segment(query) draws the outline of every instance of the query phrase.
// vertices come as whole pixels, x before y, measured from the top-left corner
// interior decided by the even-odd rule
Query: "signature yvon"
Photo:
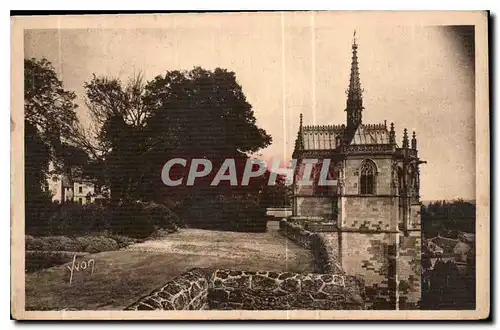
[[[84,271],[86,270],[91,272],[91,276],[93,274],[95,265],[95,261],[94,259],[84,260],[80,262],[76,262],[76,255],[75,253],[71,266],[65,266],[69,269],[70,273],[70,278],[69,282],[70,286],[72,283],[73,275],[74,271],[78,272],[80,271]]]

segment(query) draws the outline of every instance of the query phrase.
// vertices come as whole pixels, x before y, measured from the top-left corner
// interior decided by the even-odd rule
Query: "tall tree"
[[[144,93],[144,86],[142,76],[138,75],[124,84],[119,79],[94,76],[90,82],[85,83],[86,95],[86,102],[92,121],[90,126],[86,129],[80,128],[80,145],[88,151],[93,156],[86,174],[96,177],[100,184],[109,186],[112,202],[116,203],[120,200],[128,200],[141,197],[138,190],[148,169],[148,164],[144,162],[144,154],[149,149],[151,141],[146,138],[144,132],[150,112],[144,105],[143,99]]]
[[[74,102],[76,96],[74,92],[65,90],[50,62],[45,59],[40,60],[32,59],[24,59],[24,103],[25,125],[25,185],[26,207],[26,221],[28,228],[32,221],[36,222],[44,217],[42,208],[51,199],[46,187],[49,170],[50,162],[56,163],[60,158],[62,150],[66,148],[73,134],[73,129],[77,121],[75,110],[77,106]]]
[[[185,192],[182,188],[169,189],[164,186],[161,180],[161,170],[165,162],[174,156],[188,159],[204,157],[211,159],[215,169],[226,158],[238,158],[238,164],[243,164],[248,155],[270,144],[272,139],[264,130],[257,127],[252,108],[246,99],[234,73],[221,69],[210,71],[198,67],[188,71],[169,71],[163,76],[158,76],[144,85],[140,76],[135,77],[125,84],[117,79],[94,76],[92,80],[85,84],[88,105],[93,123],[93,128],[80,135],[85,146],[104,170],[100,175],[110,186],[112,201],[136,199],[164,201],[166,191],[172,198],[172,193],[178,196],[173,199],[182,199]],[[195,190],[202,191],[209,186],[207,178],[196,186]],[[187,171],[179,174],[187,176]]]
[[[45,59],[40,60],[32,59],[25,59],[24,64],[24,99],[25,121],[35,128],[40,137],[54,149],[58,147],[62,141],[71,139],[77,118],[75,110],[77,106],[74,102],[76,96],[74,92],[65,90],[63,87],[62,81],[58,79],[56,72],[51,63]]]
[[[149,163],[154,164],[155,171],[150,173],[156,177],[157,191],[179,194],[184,192],[176,187],[175,191],[163,186],[159,180],[161,167],[171,157],[181,157],[189,160],[193,158],[206,158],[212,161],[215,172],[226,158],[235,158],[239,174],[243,170],[244,164],[249,155],[269,145],[272,140],[270,135],[257,126],[253,110],[236,79],[235,73],[219,68],[211,71],[196,67],[189,71],[168,71],[165,75],[156,77],[146,85],[145,104],[152,112],[148,122],[147,132],[150,138],[157,141],[149,155]],[[222,187],[212,188],[209,185],[211,179],[210,175],[207,179],[198,181],[196,186],[191,191],[200,192],[206,190],[220,191]],[[180,175],[187,176],[188,165]]]

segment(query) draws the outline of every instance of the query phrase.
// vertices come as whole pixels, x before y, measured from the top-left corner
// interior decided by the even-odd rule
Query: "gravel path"
[[[310,253],[282,236],[278,231],[279,226],[277,221],[268,222],[268,230],[264,233],[246,233],[192,229],[182,229],[178,232],[156,240],[151,240],[129,246],[125,250],[141,252],[170,253],[189,255],[206,256],[226,258],[247,258],[252,255],[262,260],[274,260],[278,259],[286,264],[308,261],[312,260]]]
[[[71,286],[69,283],[71,263],[66,264],[26,274],[26,309],[31,310],[57,310],[66,309],[89,310],[121,310],[142,296],[163,285],[171,279],[192,268],[198,267],[207,268],[223,268],[253,271],[273,271],[314,272],[313,256],[309,251],[296,245],[279,234],[277,222],[269,222],[267,233],[243,233],[186,229],[156,240],[151,240],[116,251],[110,251],[77,257],[77,262],[94,258],[95,268],[92,272],[88,270],[80,270],[73,273]]]

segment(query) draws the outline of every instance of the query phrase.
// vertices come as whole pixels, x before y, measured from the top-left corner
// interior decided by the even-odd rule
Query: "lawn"
[[[54,310],[66,308],[85,310],[121,310],[139,298],[189,269],[194,267],[227,268],[258,271],[263,270],[306,272],[313,272],[313,258],[309,251],[301,248],[279,235],[276,222],[269,222],[267,233],[245,233],[210,231],[191,229],[186,229],[162,238],[133,245],[123,250],[98,253],[76,258],[76,265],[94,258],[94,271],[88,268],[73,271],[72,284],[69,284],[71,273],[69,269],[70,263],[32,273],[26,275],[26,310]]]

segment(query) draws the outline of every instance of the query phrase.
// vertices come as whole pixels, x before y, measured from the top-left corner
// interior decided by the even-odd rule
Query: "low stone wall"
[[[208,277],[211,271],[203,269],[193,269],[168,282],[162,287],[155,290],[148,295],[143,297],[133,304],[127,307],[125,310],[203,310],[209,308],[207,297],[208,295],[209,284]]]
[[[322,217],[312,216],[291,216],[285,219],[290,223],[296,224],[301,226],[304,227],[309,223],[321,223],[325,221],[326,220]]]
[[[300,225],[294,222],[290,222],[284,219],[280,221],[280,232],[288,238],[297,244],[312,251],[315,257],[316,270],[318,273],[337,274],[345,274],[338,259],[338,240],[336,243],[331,233],[325,234],[312,232],[305,229]]]
[[[216,270],[212,277],[213,289],[209,290],[209,301],[211,309],[247,310],[334,310],[363,309],[364,305],[363,293],[360,289],[359,283],[354,279],[342,275],[330,274],[302,274],[286,272],[257,272],[222,270]]]
[[[312,249],[311,245],[313,241],[313,237],[315,234],[304,229],[301,225],[296,223],[290,222],[284,219],[282,219],[279,224],[279,228],[281,233],[300,246],[308,249]]]
[[[364,300],[363,283],[357,278],[340,274],[302,274],[286,272],[251,272],[247,271],[192,269],[167,283],[147,296],[140,299],[124,310],[200,310],[204,309],[225,310],[285,310],[298,309],[327,310],[364,309]]]

